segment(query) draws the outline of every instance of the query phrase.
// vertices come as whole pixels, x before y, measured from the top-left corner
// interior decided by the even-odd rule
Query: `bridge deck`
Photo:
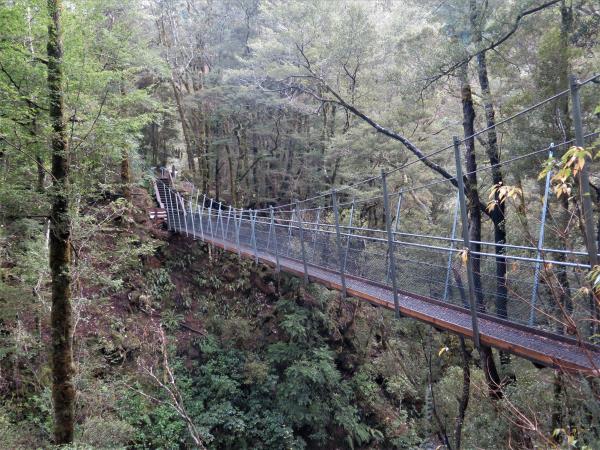
[[[482,343],[508,352],[546,366],[559,368],[566,371],[579,372],[600,377],[600,347],[580,342],[575,339],[483,313],[478,313],[480,337]],[[239,248],[235,240],[232,226],[228,235],[221,221],[221,236],[228,239],[222,239],[218,237],[219,226],[216,217],[202,217],[205,232],[197,231],[200,214],[194,214],[196,226],[190,214],[183,213],[184,205],[177,203],[172,195],[167,195],[168,186],[159,183],[156,191],[157,199],[161,199],[168,212],[167,218],[170,229],[196,237],[228,251],[235,252],[246,258],[256,258],[263,263],[273,266],[277,265],[275,256],[262,241],[260,246],[251,246],[251,226],[247,222],[238,230]],[[399,291],[400,314],[472,339],[471,316],[468,308],[405,291]],[[362,277],[346,274],[347,294],[394,311],[392,287]],[[309,279],[332,289],[341,290],[341,275],[333,269],[309,263],[307,267]],[[304,265],[300,258],[280,255],[279,259],[281,270],[299,276],[304,276]]]
[[[592,375],[600,375],[600,350],[596,347],[582,344],[573,339],[516,324],[483,314],[479,314],[480,339],[482,343],[495,347],[544,365],[559,368],[568,371],[582,372]],[[458,334],[472,339],[471,318],[469,310],[435,300],[402,292],[399,297],[401,314]],[[390,288],[358,277],[346,276],[347,293],[352,296],[394,311],[393,294]],[[341,290],[341,279],[339,274],[326,268],[308,265],[308,274],[311,281],[320,283],[332,289]],[[302,261],[281,256],[279,265],[283,271],[300,276],[304,275],[303,265]],[[230,242],[204,235],[205,241],[228,251],[237,252],[237,247]],[[273,255],[259,251],[257,253],[259,261],[275,267],[276,262]],[[240,253],[243,257],[256,258],[253,249],[241,245]]]

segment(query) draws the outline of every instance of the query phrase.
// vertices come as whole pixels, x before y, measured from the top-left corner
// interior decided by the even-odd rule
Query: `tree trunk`
[[[237,174],[234,168],[233,156],[231,150],[231,146],[229,145],[228,138],[231,132],[231,128],[226,121],[224,128],[224,134],[227,139],[224,146],[227,158],[229,176],[230,194],[231,198],[230,199],[231,205],[235,207],[237,204]]]
[[[131,179],[129,159],[129,154],[127,148],[127,146],[123,144],[121,151],[120,176],[121,180],[123,197],[127,200],[131,202]],[[121,83],[121,95],[125,97],[126,93],[125,86]],[[125,114],[125,111],[122,112]]]
[[[477,57],[478,78],[483,100],[486,119],[486,125],[489,129],[487,133],[487,141],[486,150],[492,170],[492,181],[494,185],[499,186],[503,184],[503,176],[499,164],[500,160],[495,125],[495,109],[493,104],[487,67],[486,52],[480,52]],[[505,247],[498,245],[495,247],[496,259],[496,300],[495,304],[497,316],[507,318],[506,260],[504,256],[506,252]],[[505,203],[500,201],[498,190],[495,196],[495,206],[490,215],[494,228],[494,240],[497,244],[506,244],[506,212]],[[476,0],[471,0],[470,4],[471,12],[471,25],[475,43],[479,45],[482,41],[481,28],[478,19]]]
[[[460,337],[459,339],[462,358],[463,382],[461,397],[459,401],[459,409],[455,424],[454,432],[455,448],[459,450],[461,446],[462,429],[470,397],[470,383],[471,377],[469,364],[470,356],[466,348],[464,337]]]
[[[551,417],[551,425],[553,430],[562,428],[563,420],[564,401],[563,394],[563,383],[564,383],[562,374],[560,370],[555,370],[553,374],[553,409]],[[560,435],[558,436],[553,436],[553,441],[558,444],[560,441]]]
[[[124,147],[121,151],[121,156],[120,173],[123,195],[126,200],[131,201],[131,177],[130,168],[128,150]]]
[[[215,188],[215,199],[217,202],[220,201],[220,152],[218,146],[215,146],[215,159],[214,166]],[[217,128],[216,132],[218,132],[218,125]]]
[[[253,191],[256,196],[256,201],[260,201],[259,200],[261,196],[259,181],[258,176],[258,149],[256,143],[252,146],[252,171],[253,187]]]
[[[185,113],[181,99],[180,91],[175,82],[174,78],[172,76],[171,80],[171,84],[173,91],[176,103],[177,108],[180,118],[184,139],[186,149],[186,153],[188,161],[188,165],[193,175],[196,172],[194,155],[193,151],[192,144],[189,127],[187,121],[185,117]]]
[[[561,7],[560,51],[559,84],[565,88],[569,85],[569,75],[571,71],[569,41],[569,36],[572,29],[573,17],[573,13],[572,6],[568,6],[564,1]],[[564,249],[568,249],[569,226],[571,222],[571,216],[569,210],[569,197],[564,194],[561,198],[561,209],[559,225],[562,231],[561,235],[562,245]],[[563,115],[564,139],[566,142],[572,138],[572,124],[569,106],[570,97],[565,96],[559,100],[560,104],[560,109]],[[566,270],[563,266],[559,275],[559,279],[563,294],[561,300],[563,306],[568,312],[572,312],[572,305],[568,278]],[[566,257],[564,254],[560,256],[559,260]]]
[[[204,138],[203,145],[203,164],[204,164],[202,181],[203,183],[203,192],[208,192],[208,188],[210,181],[210,169],[209,152],[210,128],[209,123],[207,119],[207,115],[203,113],[204,120],[203,127],[204,125],[204,130],[203,134]]]
[[[239,136],[239,140],[240,150],[242,162],[242,170],[246,176],[244,181],[246,189],[250,192],[250,180],[247,175],[250,168],[249,155],[248,140],[246,130],[244,126],[240,122]]]
[[[481,241],[481,212],[480,201],[477,186],[477,168],[475,150],[475,141],[472,137],[465,140],[466,153],[467,185],[469,221],[469,234],[471,241]],[[491,347],[480,345],[480,352],[482,368],[486,377],[490,394],[494,398],[501,398],[502,394],[499,374],[496,367]],[[461,72],[461,99],[463,107],[463,128],[465,137],[472,136],[474,132],[475,111],[473,105],[471,87],[468,80],[466,68]],[[479,255],[471,255],[473,267],[474,288],[477,296],[477,303],[480,310],[485,311],[484,299],[482,288],[480,270],[481,263]],[[472,243],[473,251],[481,252],[481,244]]]
[[[204,112],[204,104],[201,102],[200,104],[195,106],[190,109],[190,118],[188,124],[193,156],[196,157],[198,173],[200,178],[198,185],[203,186],[207,175],[205,162],[206,154],[205,150],[206,138],[206,127],[205,129],[206,116]],[[203,88],[203,83],[201,79],[197,83],[193,77],[192,81],[193,89],[192,94],[194,95]],[[195,173],[194,175],[194,181],[197,181]]]
[[[61,0],[48,0],[48,11],[50,18],[48,29],[48,74],[49,110],[53,132],[51,141],[53,186],[52,191],[50,225],[49,259],[52,283],[52,308],[51,317],[52,339],[52,393],[54,413],[54,442],[59,445],[71,443],[73,439],[74,425],[74,404],[75,392],[72,379],[73,373],[72,336],[73,329],[71,297],[71,257],[70,234],[71,222],[69,208],[69,160],[66,127],[64,117],[64,99],[62,66],[63,52],[61,19],[62,5]]]
[[[481,252],[481,244],[476,242],[481,242],[481,216],[480,201],[477,184],[477,167],[475,151],[475,141],[472,136],[465,141],[466,154],[465,152],[465,162],[467,174],[467,187],[469,222],[469,234],[471,241],[475,241],[472,245],[474,252]],[[474,131],[475,111],[473,105],[471,87],[467,78],[466,69],[461,76],[461,99],[463,107],[463,128],[465,137],[474,135]],[[472,255],[471,259],[473,264],[475,290],[477,297],[477,302],[480,310],[485,310],[481,281],[480,268],[481,263],[479,255]]]
[[[486,119],[486,126],[488,126],[486,152],[491,166],[493,185],[498,187],[503,184],[503,175],[499,164],[500,160],[499,154],[497,134],[495,127],[495,109],[493,104],[487,67],[486,52],[480,52],[477,57],[477,66],[478,78],[483,100]],[[499,317],[507,318],[507,310],[508,292],[506,282],[507,265],[505,256],[507,248],[502,245],[495,245],[496,262],[496,286],[495,305],[496,313]],[[494,243],[499,244],[506,244],[506,203],[500,201],[500,193],[497,188],[494,200],[495,204],[493,210],[488,212],[494,228]],[[470,0],[470,20],[475,43],[480,46],[482,38],[477,8],[476,0]],[[510,362],[510,355],[505,352],[500,352],[501,366],[507,366]]]
[[[570,67],[569,48],[569,35],[572,25],[572,8],[563,1],[561,7],[560,47],[559,52],[558,82],[561,89],[568,87]],[[560,371],[554,371],[554,379],[552,425],[553,429],[562,428],[564,422],[563,409],[563,379]],[[570,219],[568,196],[562,195],[558,200],[557,225],[559,229],[559,249],[567,249]],[[562,266],[557,269],[558,293],[551,292],[553,295],[569,313],[572,309],[572,305],[567,270]],[[559,137],[559,143],[563,138],[565,142],[571,139],[571,124],[569,106],[569,97],[565,96],[559,100],[559,109],[561,116],[558,122],[563,124],[562,128],[564,135]],[[564,262],[567,256],[561,252],[555,256],[558,261]],[[560,314],[560,307],[555,309]],[[563,332],[561,325],[558,332]]]
[[[570,70],[569,45],[569,35],[572,25],[572,9],[563,3],[561,10],[561,18],[559,59],[560,63],[557,69],[559,86],[563,89],[567,87],[569,82],[568,79]],[[558,213],[556,214],[557,226],[559,233],[559,249],[568,249],[569,230],[571,222],[571,215],[569,209],[569,201],[568,196],[564,195],[558,199]],[[566,269],[563,265],[557,268],[557,279],[559,286],[559,292],[555,296],[562,306],[568,312],[572,311],[572,306],[568,276]],[[562,123],[562,129],[558,131],[557,136],[559,142],[562,140],[566,141],[570,140],[572,136],[571,129],[572,124],[571,122],[568,96],[565,96],[558,100],[559,104],[559,109],[561,116],[558,121]],[[559,253],[554,256],[558,261],[562,262],[566,261],[566,255],[563,253]],[[560,313],[560,308],[556,307],[557,312]],[[558,331],[562,332],[564,331],[561,327]],[[558,135],[562,131],[563,135]]]
[[[237,204],[237,196],[236,177],[236,173],[235,175],[233,160],[229,144],[225,144],[225,149],[227,156],[229,176],[230,192],[231,200],[231,205],[236,206]]]
[[[44,193],[45,187],[45,174],[46,174],[44,166],[44,162],[41,156],[37,155],[35,158],[37,169],[37,191],[40,193]]]

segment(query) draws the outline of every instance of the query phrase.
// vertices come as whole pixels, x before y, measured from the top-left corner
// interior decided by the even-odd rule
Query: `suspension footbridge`
[[[518,233],[519,240],[511,243],[470,239],[466,224],[465,188],[459,149],[463,140],[455,139],[453,145],[436,152],[454,149],[456,175],[390,191],[388,178],[393,170],[352,185],[354,194],[360,184],[381,194],[356,200],[345,188],[325,192],[301,201],[258,209],[239,209],[211,199],[194,188],[190,191],[176,187],[171,173],[163,169],[152,181],[158,208],[151,210],[152,217],[165,220],[168,229],[274,268],[339,291],[344,296],[351,296],[393,311],[399,316],[416,319],[436,327],[474,340],[476,346],[487,345],[528,359],[538,364],[596,376],[600,375],[600,347],[594,343],[600,328],[598,301],[584,278],[590,269],[589,236],[572,234],[568,245],[545,229],[548,214],[559,202],[551,207],[550,170],[540,193],[521,193],[522,198],[540,204],[530,212],[538,216],[536,233]],[[424,188],[438,196],[439,208],[446,213],[447,233],[427,233],[425,225],[413,230],[400,226],[404,200]],[[482,178],[497,166],[516,174],[525,167],[541,167],[548,155],[564,153],[571,145],[583,146],[595,141],[598,132],[584,134],[580,119],[575,119],[575,139],[507,158],[496,165],[484,166],[477,169]],[[360,203],[382,206],[383,226],[372,228],[362,225],[356,216]],[[527,109],[531,111],[543,104],[569,94],[568,90]]]

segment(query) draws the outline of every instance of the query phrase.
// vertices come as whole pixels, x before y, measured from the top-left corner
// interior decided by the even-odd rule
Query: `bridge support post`
[[[274,223],[272,211],[272,207],[270,204],[269,209],[269,232],[268,230],[266,249],[267,253],[269,252],[271,243],[271,238],[273,231]]]
[[[240,238],[241,218],[242,220],[243,209],[241,209],[240,212],[239,218],[235,219],[235,210],[234,212],[235,230],[236,238],[236,242],[238,253],[238,257],[241,261],[241,253]]]
[[[349,219],[348,229],[348,235],[346,240],[346,244],[344,254],[343,264],[344,272],[346,271],[347,265],[347,258],[349,249],[350,241],[350,237],[353,220],[354,213],[355,207],[355,199],[353,196],[352,202]]]
[[[339,224],[339,215],[337,199],[337,193],[335,189],[333,189],[331,194],[332,198],[332,203],[334,214],[334,218],[336,234],[336,238],[338,254],[340,270],[340,274],[342,287],[342,295],[344,299],[347,295],[347,291],[343,259],[344,254],[342,249],[341,236]]]
[[[173,196],[172,199],[174,198],[175,202],[175,208],[177,215],[177,221],[179,229],[176,231],[181,232],[182,230],[181,221],[181,217],[179,205],[179,201],[178,196],[179,196],[178,192],[175,191]]]
[[[270,221],[271,219],[270,227],[273,232],[274,249],[276,262],[276,269],[277,273],[280,273],[280,264],[278,248],[277,242],[276,227],[274,219],[274,211],[272,206],[270,206]]]
[[[192,233],[193,241],[197,239],[196,235],[195,224],[194,211],[193,202],[193,198],[194,188],[192,188],[192,192],[190,196],[188,205],[189,207],[189,212],[191,220],[192,229]]]
[[[318,207],[317,211],[316,222],[313,238],[312,260],[314,264],[316,254],[316,250],[317,238],[319,231],[320,223],[321,207]]]
[[[394,252],[394,240],[392,230],[391,216],[389,207],[389,203],[387,186],[386,173],[382,168],[381,173],[383,196],[386,229],[389,259],[389,269],[392,286],[396,318],[401,317],[399,303],[397,288],[396,270]]]
[[[457,194],[454,214],[453,219],[451,235],[450,248],[448,253],[448,257],[446,277],[443,298],[443,302],[448,300],[450,281],[452,269],[452,261],[454,245],[454,241],[456,236],[456,232],[458,217],[460,199],[459,196],[461,194]]]
[[[189,215],[191,220],[192,234],[193,240],[196,240],[195,227],[195,221],[193,207],[193,201],[194,187],[193,187],[189,198],[188,205]]]
[[[540,227],[537,247],[534,277],[534,281],[532,290],[530,310],[529,325],[534,327],[536,319],[536,307],[539,282],[542,251],[544,244],[545,223],[546,219],[548,201],[550,192],[549,188],[551,179],[552,172],[550,169],[546,176],[542,209],[540,223]],[[553,154],[552,150],[555,144],[551,143],[549,149],[549,158],[552,158]]]
[[[463,238],[466,254],[466,262],[470,308],[472,321],[472,330],[474,343],[476,348],[480,349],[480,341],[477,311],[477,301],[476,299],[473,268],[471,254],[472,249],[469,234],[469,227],[467,210],[465,196],[465,192],[460,149],[460,141],[458,137],[453,136],[456,170],[456,178],[458,186],[458,192],[461,215],[462,229]]]
[[[205,204],[206,198],[206,194],[203,194],[202,204],[200,209],[199,218],[200,224],[201,238],[203,241],[205,240],[204,233],[203,219]]]
[[[304,282],[307,287],[309,281],[306,254],[304,239],[304,235],[301,216],[298,202],[296,200],[296,217],[298,222],[299,232],[299,236],[303,263],[304,277]]]
[[[582,207],[582,213],[585,230],[585,243],[589,256],[591,268],[598,264],[598,250],[594,236],[593,211],[590,189],[589,176],[589,168],[590,158],[586,156],[586,161],[580,173],[580,199]],[[579,148],[585,145],[584,140],[579,92],[580,86],[579,82],[575,76],[571,74],[570,79],[570,86],[572,105],[572,112],[575,135],[575,143]]]
[[[214,239],[214,235],[212,223],[212,211],[213,199],[211,198],[210,200],[208,212],[208,222],[211,239]]]
[[[171,212],[169,204],[169,196],[170,194],[165,183],[161,181],[164,192],[165,200],[165,206],[164,204],[167,214],[167,229],[170,230],[172,229],[172,223]]]
[[[403,200],[403,194],[404,193],[400,192],[397,204],[396,210],[396,214],[394,230],[396,232],[398,232],[400,223],[400,216],[401,208]]]
[[[181,225],[180,227],[181,222],[179,216],[179,209],[177,206],[177,198],[176,194],[174,194],[172,189],[170,187],[169,190],[169,199],[171,202],[171,209],[173,212],[173,231],[177,232],[179,231],[177,228],[181,229]],[[175,204],[173,204],[173,199],[175,199]]]
[[[221,212],[221,225],[223,240],[225,241],[227,236],[225,222],[225,216],[224,212]],[[220,205],[220,212],[222,208],[221,202]]]
[[[292,232],[292,224],[294,220],[295,216],[295,209],[294,209],[291,214],[289,223],[288,224],[288,244],[286,254],[289,257],[292,245],[292,238],[291,240]]]
[[[400,191],[396,208],[396,216],[394,221],[394,232],[398,232],[399,230],[400,220],[401,208],[403,200],[403,193],[401,192]],[[388,281],[392,280],[391,279],[391,268],[388,260],[386,270],[386,276]]]
[[[215,229],[214,233],[217,238],[219,237],[219,227],[221,215],[221,202],[215,202],[216,213],[215,214]],[[221,237],[222,235],[222,229],[221,231]]]
[[[185,202],[182,195],[178,193],[177,195],[178,197],[178,202],[181,206],[181,211],[183,218],[186,237],[189,237],[187,219],[186,215]]]
[[[173,194],[172,190],[169,185],[167,193],[168,202],[170,205],[169,209],[172,216],[172,221],[171,219],[172,225],[171,230],[173,231],[177,231],[176,212],[175,206],[173,203]]]
[[[256,214],[253,210],[248,211],[250,215],[251,235],[251,241],[253,248],[255,258],[255,262],[257,265],[259,261],[258,258],[257,245],[255,228]]]
[[[232,206],[230,205],[229,204],[228,213],[226,225],[225,234],[226,239],[227,239],[230,222],[231,218],[232,210]]]
[[[222,202],[218,202],[218,209],[216,223],[216,231],[218,236],[219,227],[219,223],[221,226],[221,235],[224,241],[224,230],[222,214]]]

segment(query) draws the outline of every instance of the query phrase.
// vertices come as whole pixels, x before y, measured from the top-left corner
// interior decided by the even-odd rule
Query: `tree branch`
[[[308,95],[319,101],[338,104],[356,116],[360,118],[380,133],[402,143],[409,151],[419,158],[422,163],[447,180],[458,189],[458,183],[455,177],[440,165],[430,160],[426,154],[409,139],[402,135],[378,124],[377,122],[354,106],[349,104],[334,90],[323,80],[317,76],[312,74],[304,76],[296,76],[293,78],[305,78],[317,80],[327,92],[329,92],[334,98],[326,98],[321,96],[304,86],[295,85],[286,87]],[[485,204],[480,202],[478,206],[485,215],[489,216],[489,212]],[[468,194],[469,187],[469,183],[466,177],[464,177],[465,193]]]
[[[0,71],[5,74],[9,81],[22,96],[24,101],[28,104],[29,108],[47,111],[49,109],[38,104],[29,98],[26,98],[21,89],[21,85],[17,83],[11,75],[0,62]]]
[[[457,70],[470,62],[474,58],[481,54],[494,49],[502,44],[507,40],[518,30],[521,20],[527,16],[533,14],[550,7],[560,2],[562,0],[552,0],[538,6],[521,12],[516,18],[510,30],[497,40],[492,42],[487,46],[474,53],[468,55],[463,59],[442,70],[441,73],[429,78],[425,79],[426,83],[422,90],[424,90],[443,77],[451,75]]]
[[[444,178],[448,180],[457,188],[458,184],[454,176],[447,171],[442,167],[428,158],[421,149],[418,148],[414,143],[404,136],[378,124],[377,122],[355,107],[345,102],[341,96],[326,84],[323,86],[334,96],[336,100],[335,102],[342,106],[367,123],[378,132],[400,142],[411,152],[416,156],[428,167],[439,174]]]

